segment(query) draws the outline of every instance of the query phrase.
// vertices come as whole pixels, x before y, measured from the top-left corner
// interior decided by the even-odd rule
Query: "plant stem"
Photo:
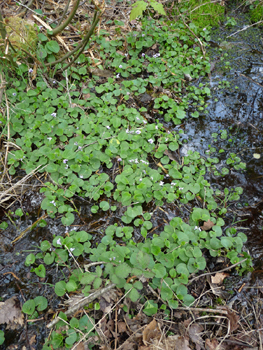
[[[63,23],[59,25],[54,29],[53,29],[51,34],[47,34],[50,36],[55,36],[62,31],[63,31],[66,26],[70,23],[74,16],[78,8],[80,0],[76,0],[70,13],[68,17]],[[64,17],[65,11],[63,12],[62,18]],[[66,6],[67,7],[68,3]]]
[[[61,63],[72,55],[79,50],[81,50],[80,52],[63,70],[69,67],[77,58],[84,49],[89,39],[93,32],[95,27],[98,22],[99,18],[99,15],[97,11],[94,15],[93,24],[89,31],[82,41],[76,48],[69,52],[59,59],[53,62],[49,63],[46,64],[47,67],[51,67],[59,63]]]
[[[5,40],[7,32],[6,34],[6,30],[5,27],[3,23],[4,23],[3,20],[1,12],[0,13],[0,31],[2,39]]]

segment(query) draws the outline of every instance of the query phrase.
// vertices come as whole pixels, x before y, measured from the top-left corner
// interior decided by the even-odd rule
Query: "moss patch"
[[[259,3],[255,6],[253,6],[253,7],[250,11],[250,17],[252,22],[254,23],[259,21],[263,19],[263,6],[262,2],[256,2]]]
[[[190,21],[200,28],[204,28],[210,26],[214,27],[219,25],[224,19],[224,15],[225,7],[217,3],[207,3],[207,0],[191,0],[180,3],[180,7],[185,9],[189,13],[189,17]]]
[[[34,50],[36,47],[37,37],[37,33],[33,23],[17,17],[10,17],[6,26],[6,29],[9,36],[9,38],[12,44],[16,47],[22,48],[28,51]]]

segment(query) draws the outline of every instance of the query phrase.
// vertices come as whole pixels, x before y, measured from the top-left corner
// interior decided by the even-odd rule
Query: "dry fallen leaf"
[[[16,296],[13,297],[9,299],[8,299],[4,302],[0,302],[0,324],[2,324],[6,323],[8,326],[8,328],[15,329],[23,325],[24,321],[24,317],[21,311],[21,309],[20,302]]]
[[[211,276],[211,282],[215,284],[222,284],[224,280],[228,275],[229,277],[229,274],[224,272],[220,272],[222,273],[216,273],[216,275],[215,276]]]
[[[235,312],[231,310],[227,307],[224,306],[220,308],[227,311],[227,316],[230,322],[230,333],[238,329],[239,327],[238,320],[239,322],[239,317]]]
[[[207,338],[205,341],[205,349],[208,350],[216,350],[217,346],[219,345],[217,340],[215,338],[211,339],[211,340]]]
[[[118,322],[118,331],[119,333],[126,332],[127,328],[126,330],[126,323],[124,322]]]
[[[211,229],[215,224],[210,220],[209,220],[205,222],[204,223],[202,227],[201,225],[201,229],[207,231]]]
[[[187,337],[176,335],[177,336],[173,336],[173,349],[172,347],[169,349],[178,350],[191,350],[189,346],[189,341]],[[166,348],[163,349],[166,350]],[[168,339],[170,338],[169,336]]]
[[[146,346],[150,344],[155,339],[159,340],[161,337],[161,333],[157,323],[155,319],[153,319],[145,328],[143,332],[143,342],[145,345]]]
[[[196,347],[196,350],[203,349],[204,349],[203,340],[200,334],[202,333],[203,329],[202,325],[196,324],[192,324],[189,328],[189,336],[192,342],[195,343]]]
[[[169,157],[170,161],[171,160],[177,161],[177,160],[170,151],[166,150],[165,149],[164,154]]]

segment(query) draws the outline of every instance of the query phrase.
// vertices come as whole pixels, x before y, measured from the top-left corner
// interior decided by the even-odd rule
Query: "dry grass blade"
[[[23,188],[27,180],[33,175],[42,167],[44,168],[43,165],[39,165],[38,167],[33,170],[19,181],[18,182],[14,184],[10,182],[8,185],[9,187],[8,189],[2,192],[0,192],[0,206],[3,206],[1,205],[12,197],[14,197],[18,196],[18,194],[17,192],[20,187],[20,191],[19,195],[21,195],[21,187]]]

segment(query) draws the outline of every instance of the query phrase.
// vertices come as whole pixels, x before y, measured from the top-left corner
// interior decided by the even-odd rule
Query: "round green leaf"
[[[61,282],[57,282],[55,285],[55,293],[59,296],[63,296],[66,292],[66,282],[64,281],[59,281]]]
[[[53,40],[49,41],[46,45],[46,48],[50,51],[54,53],[58,53],[60,49],[60,48],[57,42]]]
[[[27,314],[30,315],[32,315],[35,310],[35,301],[33,300],[29,300],[27,301],[23,304],[22,311]]]

